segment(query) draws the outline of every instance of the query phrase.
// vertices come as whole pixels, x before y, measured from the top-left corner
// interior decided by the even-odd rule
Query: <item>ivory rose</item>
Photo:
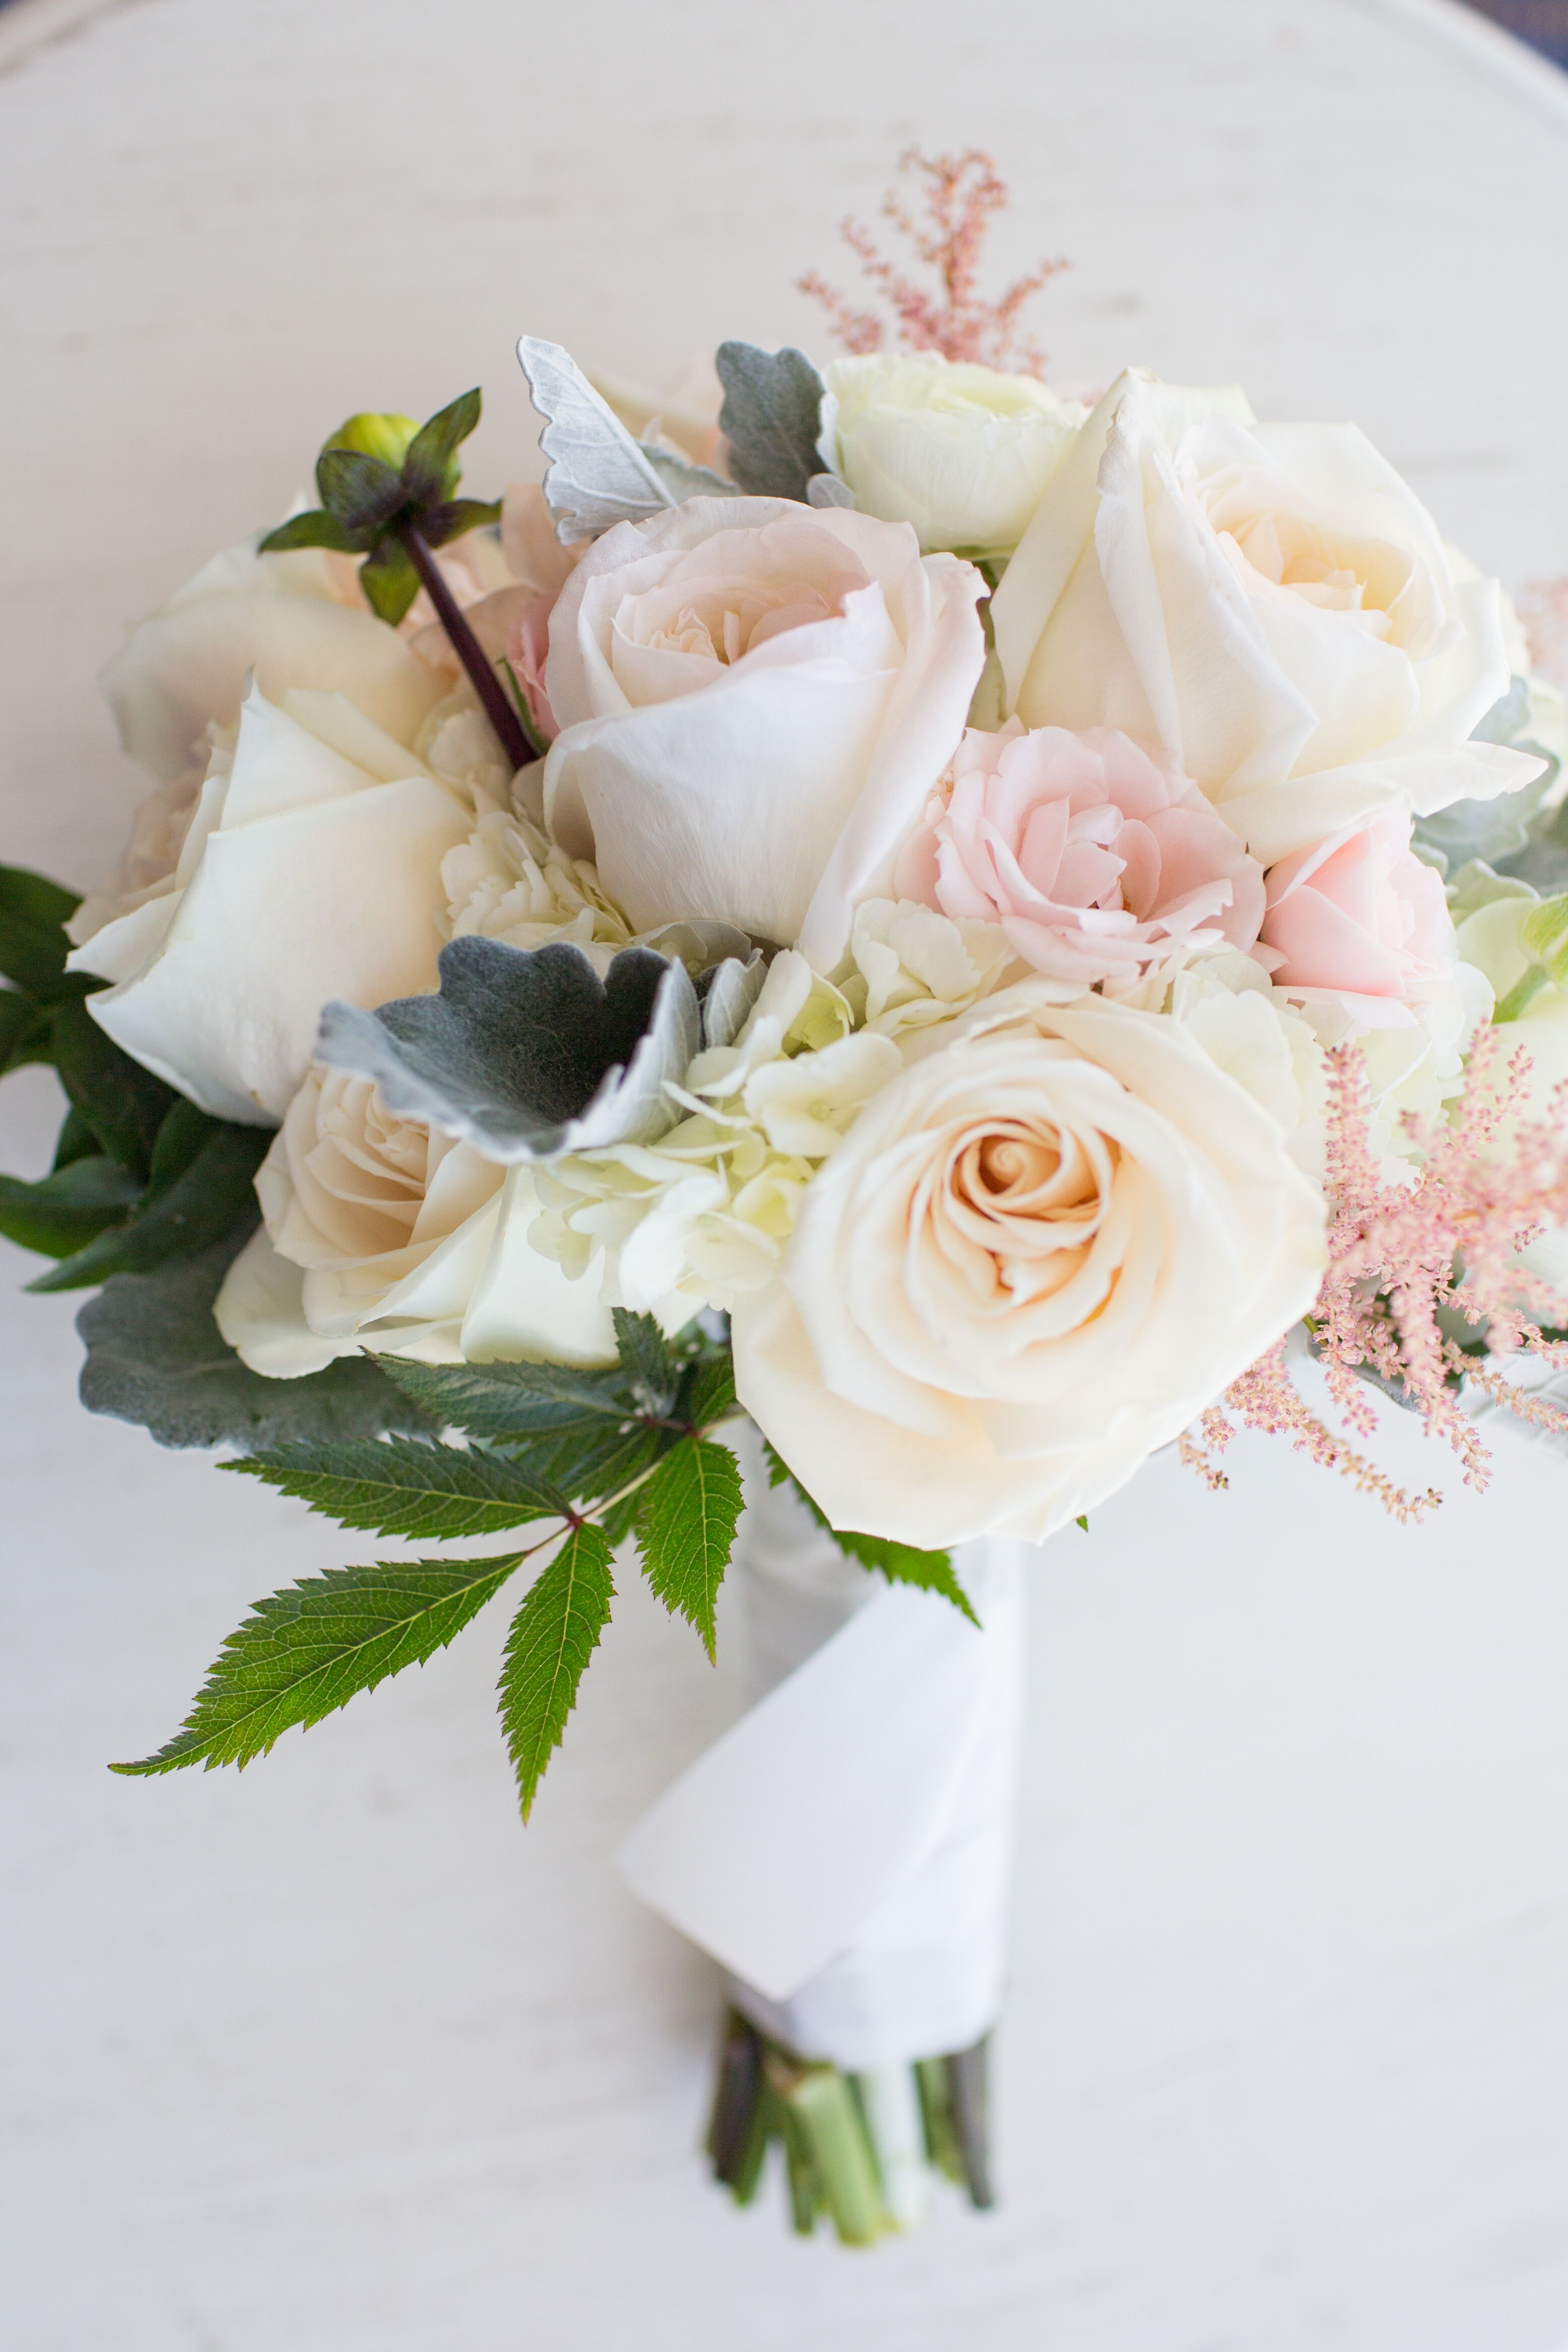
[[[311,1061],[321,1007],[333,997],[366,1006],[435,987],[444,910],[443,859],[468,835],[475,814],[464,798],[341,694],[288,689],[275,702],[255,686],[246,698],[237,730],[220,733],[205,777],[186,803],[162,805],[118,900],[97,899],[78,911],[71,969],[93,972],[113,984],[88,1000],[93,1018],[130,1054],[216,1117],[265,1126],[282,1118]]]
[[[1005,554],[1014,549],[1088,411],[1030,377],[947,361],[936,352],[878,352],[834,360],[824,369],[831,451],[861,511],[892,521],[907,520],[916,529],[922,548]]]
[[[1395,811],[1357,830],[1339,835],[1281,861],[1269,873],[1261,938],[1276,986],[1298,996],[1331,991],[1346,997],[1412,1002],[1428,1000],[1442,988],[1454,960],[1455,938],[1441,879],[1410,851],[1411,823]]]
[[[617,1352],[612,1316],[594,1282],[572,1282],[527,1240],[539,1207],[530,1168],[503,1169],[425,1124],[390,1113],[371,1082],[312,1066],[256,1179],[265,1223],[229,1270],[214,1311],[224,1337],[253,1369],[273,1377],[298,1377],[363,1348],[434,1361],[530,1358],[588,1364],[612,1363]]]
[[[1100,1000],[1051,1005],[1049,982],[1029,982],[982,1004],[869,1103],[800,1199],[780,1283],[735,1302],[732,1335],[739,1399],[834,1524],[927,1547],[998,1532],[1039,1541],[1114,1491],[1309,1308],[1325,1264],[1322,1197],[1289,1159],[1282,1129],[1172,1020]]]
[[[956,918],[998,922],[1016,953],[1043,973],[1084,986],[1136,971],[1176,945],[1249,947],[1257,937],[1264,906],[1262,871],[1193,786],[1115,730],[1023,729],[1016,719],[998,733],[967,730],[946,779],[894,865],[894,891]]]
[[[560,731],[545,765],[547,828],[571,856],[593,859],[604,888],[639,932],[685,916],[721,918],[779,945],[798,944],[820,970],[832,970],[846,946],[854,901],[884,888],[894,853],[957,745],[985,653],[976,606],[984,584],[977,571],[948,555],[921,557],[913,530],[843,509],[817,510],[783,499],[695,499],[645,523],[619,525],[598,539],[568,580],[554,608],[545,683]]]
[[[319,550],[262,555],[252,540],[213,558],[155,614],[137,626],[99,676],[127,753],[167,784],[206,766],[208,727],[234,724],[251,679],[274,701],[290,688],[342,693],[380,729],[404,744],[413,742],[422,722],[448,688],[403,636],[375,618],[358,592],[357,564]]]
[[[1463,797],[1491,798],[1538,775],[1540,760],[1470,736],[1509,685],[1500,589],[1451,560],[1424,507],[1360,433],[1349,425],[1257,425],[1240,392],[1181,391],[1134,373],[1112,386],[1049,487],[991,604],[1009,708],[1030,726],[1115,727],[1155,747],[1203,791],[1265,866],[1392,807],[1429,814]]]

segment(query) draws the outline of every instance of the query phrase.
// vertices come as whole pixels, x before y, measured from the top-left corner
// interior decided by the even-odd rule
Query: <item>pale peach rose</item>
[[[1192,784],[1116,730],[1024,729],[1016,719],[998,733],[968,730],[943,785],[894,866],[894,892],[961,919],[997,921],[1018,954],[1043,973],[1085,984],[1135,971],[1176,945],[1249,948],[1264,912],[1263,872]]]
[[[819,971],[833,970],[845,950],[857,902],[885,892],[895,853],[958,745],[985,653],[976,605],[985,585],[977,569],[946,554],[922,557],[914,530],[840,509],[819,510],[785,499],[697,498],[645,522],[619,524],[591,544],[559,594],[550,623],[548,692],[560,730],[545,763],[545,816],[549,832],[572,856],[593,859],[606,891],[639,930],[693,915],[721,919],[780,945],[798,944]]]
[[[1431,998],[1448,979],[1454,958],[1454,934],[1440,877],[1410,851],[1410,819],[1391,812],[1357,830],[1342,833],[1279,862],[1268,874],[1266,915],[1260,933],[1275,986],[1298,994],[1329,991],[1344,996],[1417,1002]]]

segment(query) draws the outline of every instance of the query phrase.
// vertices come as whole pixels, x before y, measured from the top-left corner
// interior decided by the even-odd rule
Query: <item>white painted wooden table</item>
[[[1286,1454],[1252,1441],[1218,1501],[1164,1461],[1041,1565],[1014,1995],[999,2049],[1003,2210],[978,2221],[948,2203],[926,2235],[863,2258],[789,2241],[775,2212],[739,2217],[705,2183],[695,2149],[716,1998],[708,1970],[618,1889],[609,1855],[641,1806],[724,1721],[731,1695],[685,1635],[629,1590],[529,1832],[518,1828],[490,1700],[501,1621],[246,1773],[134,1784],[101,1768],[161,1738],[250,1599],[355,1547],[296,1507],[76,1410],[69,1302],[5,1294],[4,1316],[4,1939],[0,2338],[10,2352],[1561,2352],[1568,2326],[1568,1475],[1515,1443],[1486,1506],[1457,1493],[1428,1532],[1406,1534]],[[524,326],[655,382],[720,335],[811,337],[795,273],[835,265],[833,223],[874,201],[904,142],[988,144],[1019,191],[1003,260],[1070,253],[1045,328],[1064,380],[1103,380],[1131,358],[1179,380],[1244,374],[1263,414],[1357,417],[1483,563],[1513,580],[1568,566],[1567,83],[1436,0],[677,0],[659,11],[624,0],[24,1],[0,14],[0,294],[7,341],[0,642],[5,854],[90,880],[136,796],[90,683],[120,632],[209,551],[278,511],[329,425],[365,404],[425,412],[477,379],[487,394],[475,481],[519,466],[531,429],[509,347]],[[0,1096],[6,1164],[42,1165],[52,1105],[31,1078]]]

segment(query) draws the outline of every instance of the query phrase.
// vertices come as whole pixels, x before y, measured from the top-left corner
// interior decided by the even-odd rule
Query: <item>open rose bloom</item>
[[[135,1770],[236,1760],[442,1643],[515,1579],[502,1706],[526,1813],[611,1608],[612,1552],[713,1650],[716,1593],[731,1557],[750,1624],[758,1704],[644,1815],[621,1857],[631,1885],[725,1967],[733,2007],[711,2142],[716,2172],[743,2198],[781,2135],[798,2216],[862,2242],[919,2219],[938,2163],[988,2202],[982,2059],[1001,1997],[1026,1583],[1038,1547],[1086,1520],[1166,1445],[1208,1468],[1235,1423],[1283,1432],[1409,1517],[1421,1507],[1306,1408],[1285,1353],[1306,1317],[1336,1403],[1361,1428],[1369,1370],[1482,1472],[1460,1382],[1492,1405],[1519,1393],[1497,1365],[1534,1350],[1529,1414],[1558,1431],[1568,1214],[1568,928],[1552,718],[1500,588],[1458,557],[1391,466],[1351,426],[1260,423],[1239,390],[1172,388],[1129,370],[1088,413],[1009,364],[1012,309],[976,305],[972,245],[998,184],[967,157],[926,163],[956,289],[907,352],[860,349],[822,377],[803,353],[727,342],[675,397],[600,394],[559,347],[525,338],[512,429],[539,435],[545,478],[488,503],[456,495],[476,393],[427,422],[362,413],[320,451],[316,508],[211,563],[133,635],[103,677],[125,744],[153,781],[124,855],[83,902],[38,876],[4,881],[5,1051],[58,1067],[72,1106],[49,1176],[4,1187],[0,1228],[58,1261],[45,1287],[107,1286],[84,1312],[84,1398],[176,1444],[241,1447],[239,1468],[421,1553],[298,1586],[236,1633],[183,1732]]]
[[[894,873],[894,894],[938,908],[948,916],[996,922],[1020,957],[1039,971],[1087,987],[1134,972],[1172,948],[1250,947],[1257,939],[1264,906],[1262,872],[1197,790],[1115,730],[1024,729],[1016,719],[998,735],[969,730],[956,754],[945,791],[929,803],[924,824],[904,845]]]

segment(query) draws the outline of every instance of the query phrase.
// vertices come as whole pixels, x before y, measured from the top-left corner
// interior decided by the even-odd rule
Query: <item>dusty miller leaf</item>
[[[809,482],[827,471],[818,446],[824,387],[820,374],[806,355],[790,346],[772,353],[747,343],[730,341],[719,345],[715,362],[726,393],[718,422],[728,445],[728,466],[735,481],[745,492],[809,502]]]
[[[364,1356],[347,1357],[316,1374],[291,1381],[269,1379],[250,1370],[221,1338],[211,1309],[228,1265],[246,1235],[238,1232],[207,1252],[150,1274],[116,1276],[79,1312],[76,1325],[88,1350],[79,1385],[85,1408],[144,1426],[161,1444],[174,1447],[211,1446],[232,1442],[262,1448],[297,1437],[372,1436],[385,1429],[434,1432],[427,1416]]]
[[[325,1007],[317,1052],[329,1065],[377,1081],[390,1108],[461,1138],[495,1161],[512,1163],[625,1140],[652,1141],[679,1116],[664,1092],[664,1080],[682,1078],[701,1041],[696,995],[685,966],[637,947],[619,952],[602,981],[581,949],[564,941],[523,950],[476,934],[455,940],[440,951],[440,993],[393,1001],[373,1013],[338,1003]]]
[[[567,545],[595,537],[620,521],[641,521],[680,502],[653,464],[560,345],[525,335],[518,342],[517,353],[536,410],[547,420],[538,442],[549,463],[543,488],[560,541]]]

